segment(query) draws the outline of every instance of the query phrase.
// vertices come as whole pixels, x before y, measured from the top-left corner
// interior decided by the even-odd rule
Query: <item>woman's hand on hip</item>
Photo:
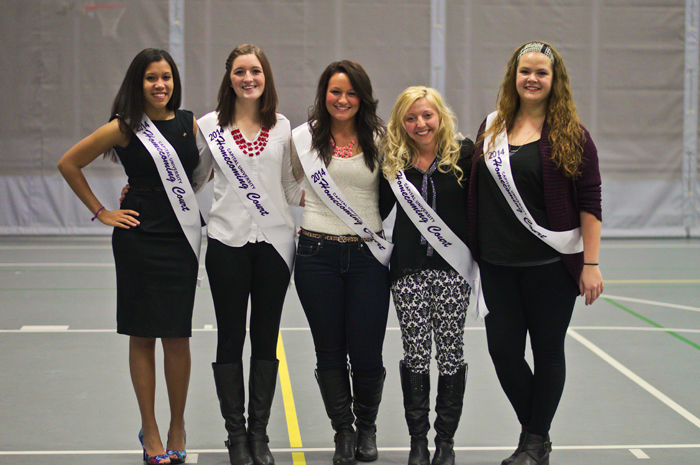
[[[110,226],[128,229],[137,226],[141,223],[136,218],[140,214],[133,210],[123,210],[121,209],[112,211],[104,209],[98,212],[97,219],[104,224]]]

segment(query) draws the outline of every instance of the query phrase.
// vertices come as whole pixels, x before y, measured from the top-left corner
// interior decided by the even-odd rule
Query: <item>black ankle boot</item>
[[[427,434],[430,428],[429,417],[429,410],[430,378],[429,373],[422,374],[413,372],[408,369],[403,361],[400,361],[400,373],[406,421],[411,439],[411,447],[408,459],[408,465],[430,465],[430,454],[428,448]]]
[[[353,374],[352,378],[354,403],[353,404],[353,410],[356,418],[355,423],[357,431],[355,456],[357,460],[365,462],[370,462],[378,459],[378,452],[376,444],[376,420],[381,400],[386,372],[383,368],[381,376],[373,378],[361,378]]]
[[[531,433],[526,433],[521,451],[510,465],[549,465],[549,457],[551,450],[551,443],[548,435],[545,437]]]
[[[229,452],[230,464],[235,465],[255,465],[249,447],[244,414],[245,410],[244,405],[245,395],[243,377],[243,367],[241,361],[230,364],[212,364],[218,398],[222,415],[225,421],[225,426],[228,433],[228,439],[225,444]]]
[[[518,455],[522,450],[522,449],[527,431],[527,429],[523,426],[519,438],[518,445],[515,451],[507,458],[502,461],[500,465],[509,465],[514,462]]]
[[[348,368],[341,368],[328,371],[316,371],[316,376],[326,411],[333,428],[336,432],[335,437],[336,446],[333,461],[333,465],[354,465],[358,462],[355,457],[355,432],[353,427],[354,417],[352,410],[352,400]]]
[[[248,428],[248,438],[251,454],[255,465],[274,465],[275,461],[268,446],[269,439],[266,430],[269,420],[271,407],[275,392],[279,360],[272,361],[251,359],[249,383]]]
[[[436,451],[432,461],[432,465],[454,465],[455,461],[454,446],[454,436],[457,429],[462,412],[467,373],[467,366],[465,365],[458,369],[454,375],[440,375],[438,381],[438,393],[436,401],[436,409],[437,417],[434,424],[436,433],[435,443]]]

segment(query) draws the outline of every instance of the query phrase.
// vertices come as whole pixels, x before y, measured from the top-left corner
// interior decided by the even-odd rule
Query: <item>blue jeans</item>
[[[317,370],[325,371],[346,367],[349,360],[353,373],[364,378],[380,376],[383,372],[382,351],[388,316],[390,283],[388,269],[379,262],[365,244],[357,242],[347,243],[311,238],[301,234],[297,251],[295,270],[295,284],[299,298],[308,320],[314,342],[317,359]]]

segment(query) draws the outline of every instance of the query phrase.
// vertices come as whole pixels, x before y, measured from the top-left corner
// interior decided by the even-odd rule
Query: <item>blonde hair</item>
[[[579,176],[585,136],[583,128],[577,114],[569,82],[569,78],[561,56],[551,45],[543,42],[538,43],[549,48],[553,57],[552,64],[552,84],[547,103],[545,119],[550,128],[548,138],[552,148],[552,153],[551,157],[557,168],[561,168],[565,175],[574,179]],[[482,155],[492,150],[496,134],[510,130],[520,105],[520,100],[515,83],[521,51],[532,43],[526,43],[516,49],[508,62],[505,75],[498,94],[497,113],[492,125],[479,138],[476,143],[481,144],[487,136],[491,135],[491,146],[484,148]]]
[[[455,132],[456,122],[456,117],[454,113],[445,103],[437,90],[423,86],[414,86],[406,89],[400,94],[393,108],[387,127],[387,132],[382,142],[382,149],[384,153],[384,160],[382,170],[388,180],[394,179],[398,172],[411,168],[413,164],[413,159],[419,156],[419,151],[405,129],[404,118],[411,105],[418,100],[424,98],[432,105],[440,119],[439,126],[436,135],[436,149],[439,156],[438,170],[443,173],[453,172],[460,183],[463,177],[463,171],[457,164],[460,157],[460,145],[457,138],[459,135]]]

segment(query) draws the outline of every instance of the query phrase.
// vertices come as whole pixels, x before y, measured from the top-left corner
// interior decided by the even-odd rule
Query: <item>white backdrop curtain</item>
[[[253,43],[261,47],[270,59],[280,100],[279,109],[295,125],[303,123],[314,97],[318,76],[329,62],[345,58],[360,62],[371,77],[382,117],[386,120],[396,97],[408,85],[431,84],[431,36],[435,28],[430,12],[437,1],[445,6],[445,22],[439,25],[444,37],[444,96],[459,117],[459,131],[473,138],[484,116],[492,111],[507,59],[515,48],[528,40],[550,41],[564,55],[579,113],[598,147],[603,178],[603,234],[609,237],[700,236],[699,190],[697,180],[697,148],[688,152],[683,143],[687,3],[698,1],[670,0],[517,0],[110,0],[106,5],[74,0],[0,0],[2,36],[0,86],[3,104],[0,116],[0,234],[109,234],[111,229],[90,220],[90,213],[71,192],[56,170],[56,162],[69,147],[108,120],[111,102],[133,56],[145,47],[170,48],[185,76],[185,107],[199,116],[214,109],[227,55],[237,44]],[[126,179],[120,166],[100,159],[85,170],[92,188],[107,208],[116,208],[119,191]],[[204,190],[199,203],[207,213],[210,191]]]

